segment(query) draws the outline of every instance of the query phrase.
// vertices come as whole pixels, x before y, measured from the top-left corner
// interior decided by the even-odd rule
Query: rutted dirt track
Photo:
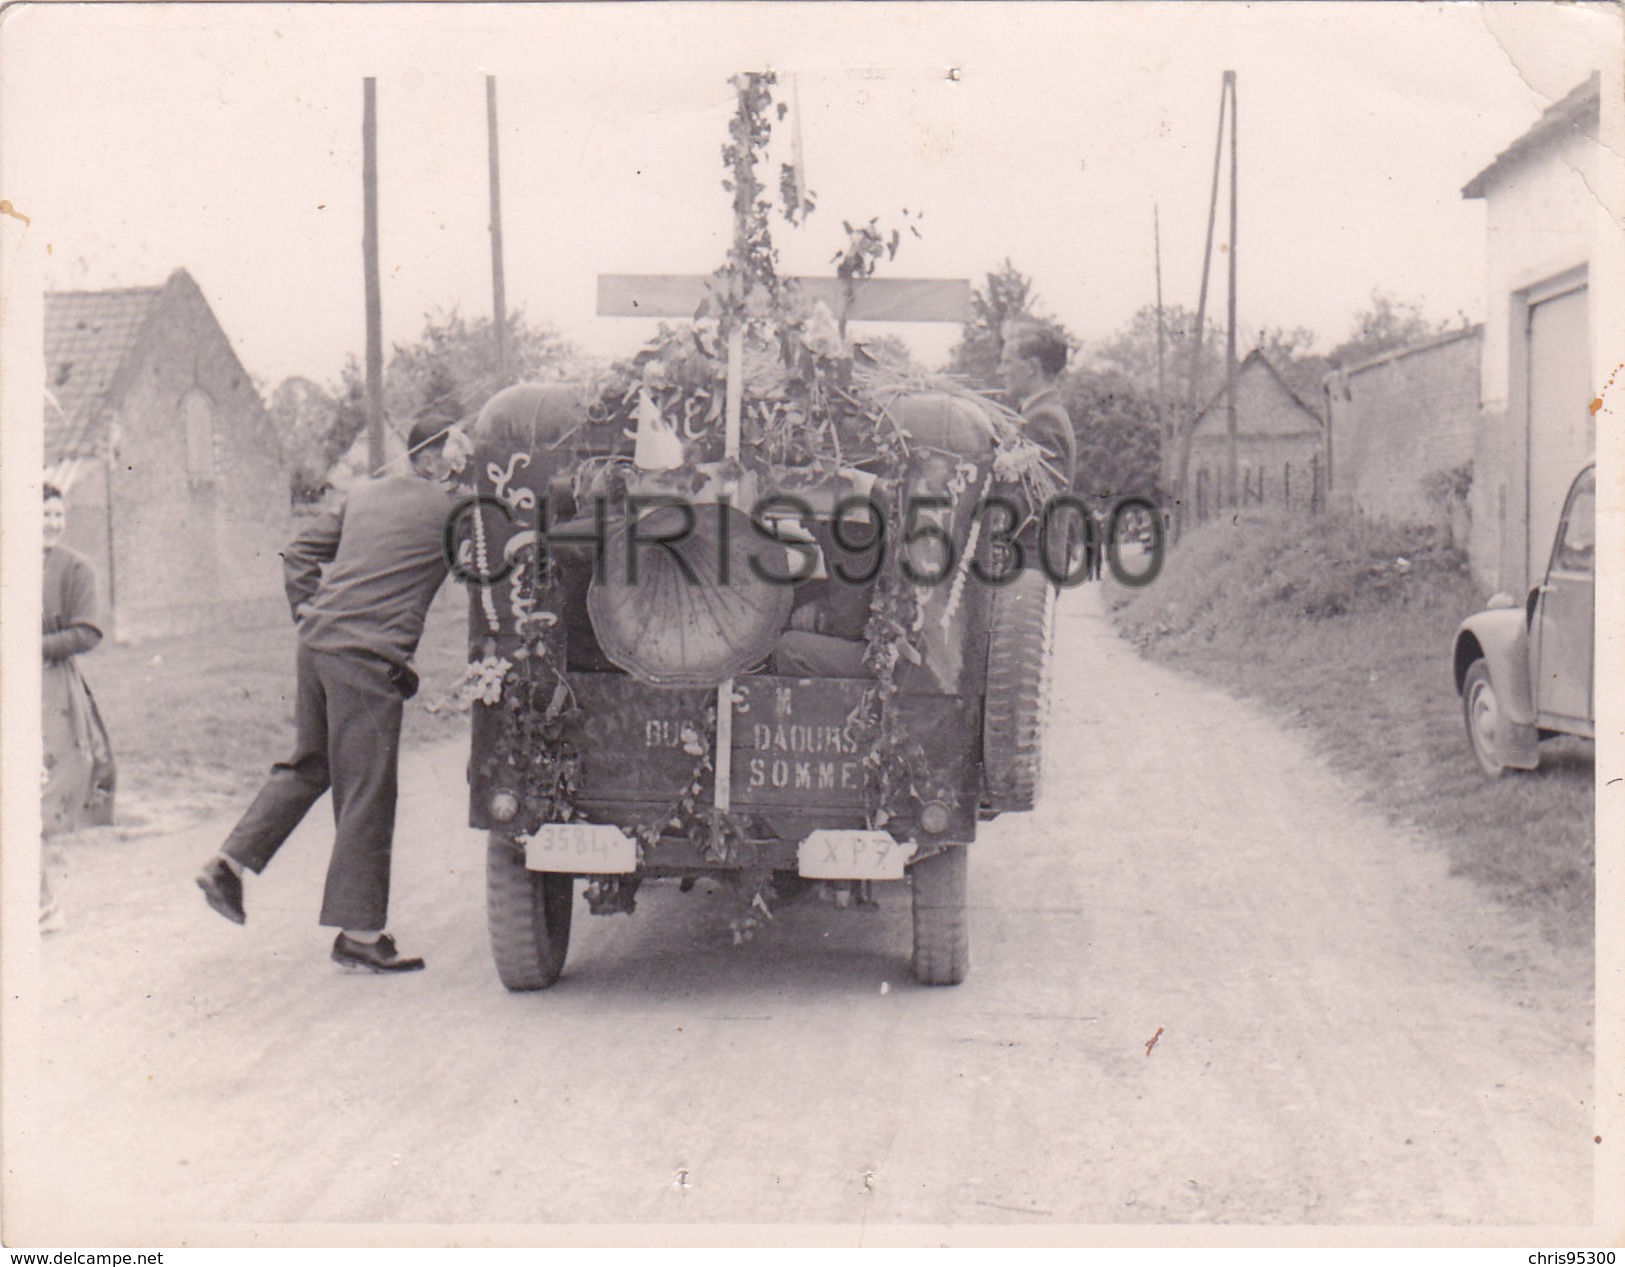
[[[908,976],[908,892],[883,886],[880,913],[842,912],[811,899],[786,906],[761,938],[732,947],[721,896],[646,885],[635,918],[590,919],[579,903],[570,966],[554,991],[518,997],[499,988],[485,942],[481,838],[463,827],[462,745],[407,758],[391,922],[405,949],[428,957],[429,971],[396,981],[343,975],[326,961],[330,937],[314,925],[331,826],[319,812],[248,892],[249,924],[240,930],[206,911],[190,877],[226,824],[139,842],[70,844],[62,894],[71,926],[42,949],[43,1066],[28,1074],[48,1139],[25,1159],[54,1205],[31,1219],[27,1194],[15,1190],[10,1216],[48,1242],[191,1243],[243,1241],[247,1224],[835,1223],[873,1231],[899,1224],[1588,1224],[1592,1213],[1590,962],[1553,952],[1446,867],[1428,845],[1386,825],[1292,733],[1257,710],[1144,661],[1110,635],[1090,591],[1063,601],[1049,782],[1040,812],[990,823],[972,852],[973,973],[961,988],[921,989]]]

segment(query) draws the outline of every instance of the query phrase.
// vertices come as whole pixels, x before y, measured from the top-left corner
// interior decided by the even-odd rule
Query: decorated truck
[[[1056,592],[1088,569],[1065,544],[1091,522],[1010,411],[962,385],[883,362],[847,335],[847,320],[889,293],[868,272],[897,245],[872,223],[854,229],[830,286],[778,278],[755,164],[765,154],[771,75],[737,79],[740,105],[727,157],[737,225],[729,262],[708,279],[631,278],[624,311],[658,312],[661,289],[683,292],[666,310],[689,315],[591,384],[520,384],[494,395],[468,429],[474,490],[448,527],[448,548],[470,590],[470,825],[486,832],[489,935],[499,979],[512,991],[549,987],[565,964],[579,884],[593,913],[631,912],[641,884],[718,878],[735,891],[730,921],[736,941],[752,936],[788,888],[820,885],[838,906],[871,904],[876,884],[908,885],[913,899],[913,973],[922,984],[958,984],[968,971],[967,856],[983,820],[1033,808],[1040,786]],[[811,207],[784,181],[791,220]]]
[[[868,901],[873,883],[906,880],[913,890],[913,973],[924,984],[957,984],[968,970],[967,853],[981,820],[1034,807],[1040,784],[1056,585],[1035,561],[1021,561],[988,522],[1011,511],[988,487],[998,447],[978,406],[952,394],[901,394],[886,406],[906,453],[890,486],[855,467],[818,482],[782,483],[735,506],[719,489],[717,465],[644,472],[622,451],[619,420],[593,418],[573,386],[512,387],[490,401],[472,430],[480,490],[456,525],[471,589],[470,825],[488,831],[488,926],[499,978],[512,990],[550,986],[564,966],[578,878],[594,911],[628,911],[643,880],[723,877],[740,891],[734,931],[749,933],[788,878],[828,883],[840,904]],[[860,638],[817,637],[852,644],[843,676],[780,672],[800,612],[844,605],[864,609]]]

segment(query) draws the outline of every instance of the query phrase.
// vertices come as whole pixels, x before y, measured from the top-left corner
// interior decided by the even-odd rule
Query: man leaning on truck
[[[422,958],[400,956],[386,926],[397,789],[398,751],[404,701],[415,693],[418,681],[411,665],[430,605],[447,574],[442,535],[454,504],[443,421],[418,421],[409,432],[409,473],[378,475],[356,486],[341,505],[322,513],[283,553],[285,586],[298,632],[295,751],[273,767],[269,778],[219,851],[196,877],[210,907],[234,923],[245,923],[242,870],[260,873],[323,792],[332,789],[336,829],[319,922],[339,929],[331,957],[342,966],[390,974],[423,968]]]

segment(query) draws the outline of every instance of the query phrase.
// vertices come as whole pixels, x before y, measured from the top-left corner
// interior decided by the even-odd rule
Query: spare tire
[[[993,813],[1030,811],[1036,804],[1044,771],[1044,733],[1048,718],[1056,590],[1040,568],[1029,568],[1014,582],[993,593],[983,726],[984,804]]]

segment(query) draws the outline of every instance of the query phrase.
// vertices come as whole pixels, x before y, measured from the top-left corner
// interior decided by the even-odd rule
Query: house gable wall
[[[112,567],[120,639],[166,635],[263,621],[285,611],[278,556],[289,530],[287,487],[278,441],[262,401],[195,283],[182,272],[173,277],[114,389],[111,469],[115,532]],[[205,401],[212,424],[211,461],[199,462],[196,448],[189,454],[186,400]]]
[[[112,605],[114,582],[108,499],[108,466],[101,458],[89,457],[74,463],[71,482],[63,493],[67,519],[63,542],[84,557],[96,572],[97,608],[105,636],[116,634],[116,620]]]
[[[1320,420],[1305,408],[1262,359],[1250,358],[1237,370],[1237,478],[1257,488],[1261,477],[1265,500],[1275,504],[1290,495],[1293,504],[1307,503],[1324,443],[1324,433]],[[1195,503],[1200,488],[1202,504],[1212,506],[1224,482],[1229,450],[1225,402],[1222,396],[1196,420],[1189,465],[1190,496]],[[1164,446],[1165,479],[1171,487],[1175,480],[1178,444]]]
[[[1529,446],[1541,443],[1541,436],[1529,434],[1527,414],[1526,322],[1530,303],[1546,284],[1565,278],[1588,278],[1590,377],[1617,360],[1616,350],[1602,345],[1616,315],[1604,309],[1609,289],[1597,281],[1621,267],[1619,240],[1605,201],[1597,196],[1600,163],[1597,143],[1581,131],[1571,130],[1524,157],[1485,188],[1487,243],[1487,313],[1480,378],[1483,407],[1474,455],[1473,528],[1470,550],[1474,572],[1487,586],[1519,593],[1531,583],[1527,567],[1529,525],[1526,518]]]
[[[1320,435],[1320,420],[1304,408],[1269,367],[1255,358],[1237,370],[1237,405],[1238,433],[1253,436],[1297,437],[1307,434]],[[1197,443],[1212,437],[1224,441],[1227,431],[1227,412],[1222,395],[1200,415],[1195,425]]]

